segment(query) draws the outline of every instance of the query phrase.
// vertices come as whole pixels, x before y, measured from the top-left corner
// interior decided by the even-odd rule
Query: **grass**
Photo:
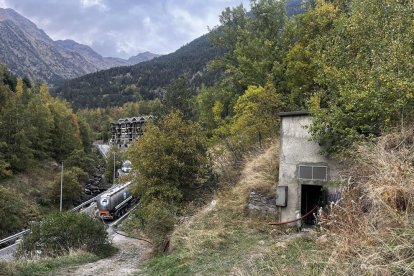
[[[267,226],[256,223],[271,217],[252,215],[246,210],[249,192],[254,191],[270,196],[274,195],[278,172],[277,142],[266,150],[251,156],[247,159],[241,172],[240,178],[233,183],[228,183],[229,177],[222,176],[228,189],[218,194],[215,201],[205,207],[187,221],[177,227],[171,236],[171,252],[167,254],[158,254],[149,260],[141,274],[150,275],[319,275],[324,268],[328,257],[321,254],[321,245],[317,243],[315,239],[316,235],[305,235],[294,232],[290,229],[279,226]],[[235,175],[228,167],[221,166],[220,171]]]
[[[270,149],[247,160],[241,173],[231,172],[227,166],[221,166],[222,172],[230,174],[222,176],[228,189],[218,193],[214,201],[182,224],[177,226],[171,236],[171,249],[169,253],[156,255],[145,264],[145,268],[141,273],[147,275],[414,275],[414,165],[414,128],[407,131],[385,135],[375,143],[360,145],[342,173],[346,181],[340,183],[341,197],[339,202],[330,206],[320,226],[309,235],[299,234],[290,229],[277,226],[267,226],[256,223],[265,219],[249,213],[246,207],[250,190],[269,195],[274,191],[276,178],[277,156],[272,154],[276,148]],[[232,184],[230,176],[240,175]]]
[[[94,254],[81,251],[76,251],[68,255],[54,258],[47,258],[36,260],[18,260],[10,262],[0,262],[0,275],[8,275],[12,276],[16,275],[23,276],[30,276],[53,275],[53,272],[66,267],[71,267],[96,261],[102,258],[103,256],[98,257],[98,256]]]

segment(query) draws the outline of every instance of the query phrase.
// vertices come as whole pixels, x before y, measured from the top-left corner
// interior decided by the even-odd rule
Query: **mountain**
[[[134,65],[144,61],[148,61],[154,58],[159,56],[159,55],[147,51],[147,52],[140,53],[135,56],[130,57],[128,60],[119,58],[111,57],[103,57],[94,51],[90,46],[84,45],[72,40],[58,40],[54,42],[59,47],[78,53],[84,57],[85,59],[94,64],[100,69],[107,69],[112,67]]]
[[[34,39],[43,41],[44,42],[49,43],[53,43],[53,40],[42,30],[38,28],[35,24],[12,9],[8,8],[9,9],[4,9],[0,8],[0,21],[10,21],[12,22],[22,30],[24,30],[26,35]]]
[[[128,60],[129,64],[132,65],[137,64],[141,62],[148,61],[160,56],[161,55],[150,53],[152,52],[145,51],[147,52],[139,53],[138,55],[130,57]]]
[[[211,72],[207,70],[207,63],[212,59],[224,53],[224,50],[214,47],[210,44],[206,35],[196,39],[190,43],[182,47],[175,52],[170,54],[161,56],[149,61],[142,62],[133,66],[116,67],[106,70],[93,73],[71,80],[67,80],[63,84],[52,91],[54,95],[57,95],[69,101],[74,108],[89,108],[115,106],[119,106],[127,102],[142,99],[146,100],[161,97],[167,86],[174,80],[180,76],[184,76],[188,79],[194,87],[199,87],[202,83],[211,84],[218,76],[218,72]]]
[[[80,44],[72,40],[62,40],[54,41],[42,30],[38,28],[35,24],[12,9],[0,9],[0,63],[4,63],[14,73],[20,76],[25,76],[35,80],[53,84],[59,83],[66,79],[75,78],[93,72],[100,70],[118,66],[132,65],[144,60],[148,60],[159,55],[147,52],[139,54],[127,60],[117,58],[103,57],[97,53],[87,45]]]
[[[12,72],[20,76],[26,76],[32,79],[50,83],[59,81],[63,79],[73,78],[91,72],[96,71],[97,67],[88,62],[80,55],[76,53],[58,48],[52,43],[41,40],[33,36],[29,35],[12,21],[8,20],[4,21],[0,21],[0,62],[6,64]]]
[[[128,66],[110,69],[90,74],[71,80],[66,81],[61,85],[52,91],[56,95],[68,100],[74,108],[90,108],[114,106],[119,106],[127,102],[142,99],[147,100],[162,97],[165,90],[170,83],[181,76],[185,76],[193,87],[200,87],[202,83],[209,85],[218,79],[220,72],[207,71],[207,62],[224,53],[223,49],[214,48],[209,42],[207,38],[208,34],[196,39],[173,53],[158,57],[150,61],[140,63],[134,66]],[[287,0],[287,13],[289,17],[303,12],[303,6],[301,0]],[[145,56],[153,57],[151,54],[146,52],[140,55]],[[131,60],[139,57],[139,55],[128,60]]]
[[[117,66],[121,66],[132,65],[125,60],[121,59],[111,58],[105,58],[100,55],[94,51],[91,47],[76,42],[72,40],[58,40],[54,42],[57,46],[62,48],[79,54],[85,58],[89,62],[93,64],[100,69],[106,69]]]

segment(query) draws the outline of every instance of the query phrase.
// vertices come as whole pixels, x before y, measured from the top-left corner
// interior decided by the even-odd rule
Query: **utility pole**
[[[114,154],[113,158],[114,156],[113,165],[113,184],[115,184],[115,172],[116,174],[115,169],[115,152],[114,150]]]
[[[62,212],[63,195],[63,162],[62,160],[61,173],[61,179],[60,194],[60,212]]]

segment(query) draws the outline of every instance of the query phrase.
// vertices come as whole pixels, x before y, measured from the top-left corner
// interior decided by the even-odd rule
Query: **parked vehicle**
[[[122,186],[117,186],[110,189],[103,193],[97,200],[97,204],[99,215],[102,219],[107,220],[115,219],[123,215],[127,211],[130,206],[135,200],[129,188],[130,182]]]

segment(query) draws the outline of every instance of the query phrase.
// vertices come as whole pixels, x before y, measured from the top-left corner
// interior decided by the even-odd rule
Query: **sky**
[[[249,0],[0,0],[0,7],[13,9],[36,24],[40,28],[44,30],[53,40],[66,39],[71,39],[90,46],[101,55],[125,58],[147,51],[159,54],[169,54],[198,37],[208,32],[208,27],[213,27],[219,25],[219,16],[226,7],[233,7],[242,4],[249,10]]]

